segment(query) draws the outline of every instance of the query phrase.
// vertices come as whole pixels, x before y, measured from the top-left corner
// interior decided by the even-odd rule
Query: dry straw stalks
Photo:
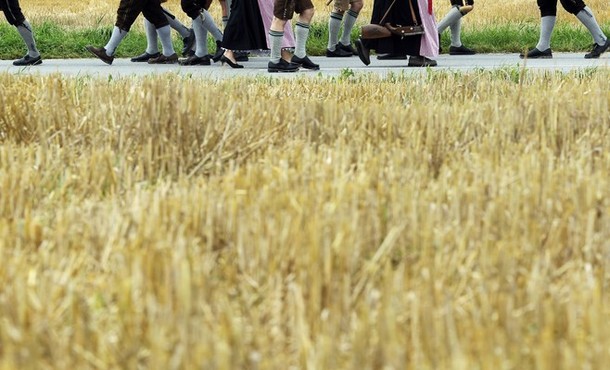
[[[610,114],[607,70],[562,74],[526,74],[513,70],[462,74],[440,73],[410,77],[350,77],[299,81],[237,79],[219,82],[168,76],[108,81],[79,78],[0,75],[0,287],[0,369],[604,369],[610,361],[610,271]]]

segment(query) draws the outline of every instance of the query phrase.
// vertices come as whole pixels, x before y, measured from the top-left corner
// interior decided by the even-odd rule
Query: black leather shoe
[[[408,63],[408,67],[432,67],[437,66],[437,62],[434,60],[427,58],[423,56],[411,56]]]
[[[364,64],[368,66],[370,63],[370,50],[364,46],[362,41],[363,40],[359,39],[355,41],[355,45],[360,59]]]
[[[187,37],[183,38],[183,42],[182,55],[187,57],[187,53],[192,49],[196,41],[194,31],[192,28],[189,30],[189,34]]]
[[[216,50],[212,57],[212,59],[215,63],[218,62],[224,53],[224,51],[222,48],[222,42],[219,40],[217,40],[216,43]]]
[[[279,63],[275,63],[271,61],[269,61],[268,66],[268,72],[272,73],[279,72],[294,72],[298,71],[299,67],[299,65],[285,61],[284,59],[280,59]]]
[[[326,49],[326,57],[351,57],[352,53],[340,48],[339,46],[340,44],[335,45],[335,50]]]
[[[223,54],[220,59],[222,65],[226,64],[230,66],[231,68],[235,69],[239,69],[244,68],[244,66],[235,62],[234,62]]]
[[[86,46],[86,50],[87,50],[94,55],[107,64],[109,65],[113,64],[114,56],[108,56],[104,47],[99,48],[89,45],[90,46]]]
[[[179,64],[184,66],[203,65],[211,65],[211,61],[210,56],[206,55],[202,57],[197,57],[196,55],[192,55],[185,59],[180,61]]]
[[[349,53],[353,56],[358,55],[357,51],[352,47],[351,43],[346,45],[345,45],[340,42],[336,45],[337,50],[338,49],[340,49]]]
[[[520,58],[523,59],[527,58],[528,59],[551,59],[552,57],[552,52],[550,48],[547,49],[543,51],[541,51],[536,48],[529,50],[528,52],[524,54],[520,54]]]
[[[25,56],[19,59],[14,61],[13,64],[15,66],[29,66],[38,65],[42,63],[42,60],[40,55],[36,57],[32,57],[27,54]]]
[[[247,62],[249,61],[248,52],[244,52],[243,51],[239,52],[234,52],[234,55],[236,62]]]
[[[476,51],[462,45],[458,47],[452,46],[450,46],[449,50],[449,54],[452,55],[472,55],[476,54]]]
[[[300,58],[295,55],[293,55],[290,62],[306,69],[315,70],[319,70],[320,66],[319,65],[312,62],[308,56],[306,56],[302,58]]]
[[[592,51],[586,54],[585,57],[587,59],[595,59],[600,57],[610,46],[610,39],[607,39],[604,45],[600,45],[596,43],[594,45]]]
[[[406,60],[408,56],[404,55],[392,54],[380,54],[382,55],[378,55],[377,58],[379,60]]]
[[[129,60],[132,62],[148,62],[148,60],[152,58],[156,58],[160,56],[160,54],[159,52],[152,54],[150,54],[146,52],[144,52],[144,53],[138,56],[134,57]]]
[[[178,57],[176,53],[173,54],[169,56],[166,56],[162,54],[156,58],[152,58],[148,60],[148,64],[173,64],[178,63]]]

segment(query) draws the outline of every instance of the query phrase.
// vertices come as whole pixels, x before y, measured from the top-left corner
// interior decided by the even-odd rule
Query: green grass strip
[[[44,58],[81,58],[90,56],[84,49],[86,45],[104,46],[110,37],[112,30],[112,25],[91,29],[66,29],[54,23],[46,22],[33,25],[38,46]],[[467,29],[462,35],[463,44],[474,49],[481,53],[507,53],[520,52],[536,45],[538,37],[539,24],[531,23],[511,23],[475,29]],[[580,52],[591,49],[592,39],[585,27],[576,27],[569,25],[557,25],[552,38],[552,47],[555,52],[565,51]],[[20,57],[25,54],[25,47],[15,28],[5,23],[0,23],[0,59],[12,59]],[[308,53],[313,56],[324,55],[327,44],[328,32],[327,23],[319,22],[312,24],[308,44]],[[128,34],[117,51],[117,57],[130,57],[141,53],[145,50],[146,42],[145,34],[137,29]],[[445,51],[449,45],[449,32],[445,32],[440,41]],[[177,52],[182,49],[181,39],[174,33],[174,42]],[[353,40],[358,37],[359,27],[355,27],[352,36]],[[215,43],[210,39],[210,52],[214,51]],[[603,27],[607,35],[610,27],[607,23]]]

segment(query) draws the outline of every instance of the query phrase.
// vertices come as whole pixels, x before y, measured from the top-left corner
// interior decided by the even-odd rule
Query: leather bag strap
[[[414,24],[415,25],[419,25],[419,22],[418,24],[414,9],[412,2],[412,0],[407,0],[409,3],[409,5],[412,17]]]
[[[385,13],[382,18],[379,22],[379,24],[384,24],[385,19],[386,19],[390,12],[396,2],[396,0],[393,0],[393,1]]]

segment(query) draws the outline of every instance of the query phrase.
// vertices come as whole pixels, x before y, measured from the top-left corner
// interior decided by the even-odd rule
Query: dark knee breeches
[[[181,6],[183,11],[192,19],[197,18],[200,14],[202,9],[208,10],[213,0],[181,0]]]
[[[461,6],[470,5],[474,5],[474,0],[450,0],[452,6]]]
[[[3,11],[6,18],[9,23],[14,26],[18,26],[22,24],[26,20],[21,10],[18,0],[0,0],[0,9]]]
[[[129,31],[134,22],[140,13],[157,28],[160,28],[169,25],[169,23],[161,7],[160,0],[121,0],[117,13],[117,17],[115,25],[122,30]]]
[[[557,4],[558,0],[537,0],[538,5],[541,13],[541,17],[550,16],[556,16],[557,12]],[[586,7],[586,4],[581,0],[560,0],[563,7],[566,11],[572,14],[576,15]]]

